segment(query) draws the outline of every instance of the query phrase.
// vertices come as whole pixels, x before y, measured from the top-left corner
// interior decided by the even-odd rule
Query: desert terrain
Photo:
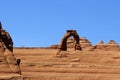
[[[21,62],[20,67],[22,71],[22,74],[24,78],[24,80],[120,80],[120,51],[114,50],[95,50],[87,51],[89,50],[78,51],[74,51],[74,49],[73,48],[69,48],[66,52],[65,50],[66,57],[58,58],[56,56],[58,49],[32,48],[14,48],[14,54],[17,59],[21,59]]]
[[[95,45],[92,45],[90,41],[88,39],[84,38],[79,38],[79,37],[75,30],[67,30],[67,32],[62,39],[63,40],[59,43],[61,44],[54,44],[50,46],[45,48],[33,47],[13,47],[13,42],[9,34],[9,33],[2,29],[2,26],[0,22],[0,25],[0,51],[0,80],[120,80],[120,46],[113,40],[111,40],[106,44],[102,41]]]

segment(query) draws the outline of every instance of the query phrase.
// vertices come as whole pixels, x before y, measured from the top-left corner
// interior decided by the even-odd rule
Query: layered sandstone
[[[92,45],[90,41],[86,38],[85,37],[81,37],[79,41],[79,42],[81,46],[82,50],[120,50],[120,48],[118,44],[118,43],[113,40],[111,40],[106,44],[102,41],[101,41],[97,44],[96,45]],[[71,38],[68,38],[67,43],[67,48],[74,48],[75,44],[75,41],[73,37],[69,37]],[[58,49],[59,45],[57,44],[55,45],[50,46],[51,49]]]
[[[0,23],[0,73],[2,74],[2,73],[14,73],[15,74],[21,75],[21,70],[20,70],[20,66],[19,65],[20,64],[20,59],[16,59],[13,53],[13,42],[11,37],[10,34],[2,28],[2,24]],[[11,77],[13,77],[13,79],[10,80],[15,80],[15,78],[14,77],[17,77],[17,76],[14,76],[14,77],[12,76]],[[5,80],[9,80],[9,79],[5,79]],[[3,79],[1,79],[1,77],[0,78],[1,80],[3,80]],[[21,79],[18,79],[18,80],[21,80]],[[5,76],[5,75],[4,75]],[[16,79],[17,80],[17,79]]]
[[[114,40],[110,40],[106,45],[103,41],[99,42],[96,46],[95,44],[96,49],[103,50],[120,50],[119,46]]]

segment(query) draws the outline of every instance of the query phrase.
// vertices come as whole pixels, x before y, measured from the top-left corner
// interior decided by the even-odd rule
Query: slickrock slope
[[[14,51],[15,56],[18,58],[22,59],[21,66],[22,73],[24,77],[25,80],[120,80],[120,52],[118,51],[109,51],[103,50],[85,51],[87,50],[81,51],[75,51],[73,50],[69,51],[65,51],[66,57],[58,58],[57,59],[56,54],[58,50],[59,49],[49,49],[31,48],[15,48]]]
[[[102,41],[96,45],[94,47],[89,40],[85,38],[80,38],[79,40],[79,36],[76,36],[72,33],[74,36],[73,37],[77,37],[76,39],[77,43],[79,43],[82,50],[74,50],[75,46],[75,40],[72,38],[70,37],[69,39],[68,37],[70,36],[71,33],[68,33],[66,38],[63,37],[67,46],[68,49],[61,51],[65,56],[63,56],[60,58],[56,57],[56,54],[59,50],[59,45],[54,45],[49,48],[13,48],[13,43],[9,33],[2,29],[2,26],[0,22],[0,68],[0,80],[120,80],[120,50],[119,46],[115,41],[111,40],[106,44]],[[66,40],[67,38],[68,39],[66,43]],[[20,62],[20,58],[21,60],[21,65]],[[66,49],[66,45],[65,46]],[[22,70],[22,74],[21,72]]]

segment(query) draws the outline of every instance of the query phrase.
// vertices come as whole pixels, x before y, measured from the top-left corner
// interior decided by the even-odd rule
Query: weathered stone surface
[[[82,48],[91,47],[92,46],[91,43],[87,38],[83,37],[84,38],[80,38],[80,43]]]
[[[103,50],[120,50],[119,45],[113,40],[111,40],[106,44],[105,45],[103,41],[100,42],[96,45],[95,46],[96,49]]]
[[[17,60],[14,55],[13,52],[13,43],[11,38],[9,34],[9,33],[4,30],[3,31],[2,25],[0,22],[0,69],[1,67],[0,73],[4,72],[8,73],[12,72],[10,73],[14,73],[21,74],[20,66],[18,65]]]
[[[103,41],[100,41],[96,46],[95,44],[96,49],[104,49],[106,47]]]
[[[80,58],[74,58],[76,59],[71,59],[70,62],[79,62],[80,60]]]
[[[75,50],[82,50],[82,49],[79,42],[79,36],[76,31],[77,30],[67,30],[65,34],[62,39],[58,48],[59,48],[59,50],[56,54],[58,58],[58,56],[61,57],[65,57],[63,56],[67,57],[66,56],[65,52],[64,54],[63,51],[67,51],[67,42],[68,38],[72,36],[75,40],[76,41],[74,47]]]
[[[74,45],[75,50],[82,50],[79,42],[79,36],[76,31],[77,30],[67,30],[61,41],[60,46],[59,44],[59,49],[65,51],[67,50],[67,39],[72,36],[74,37],[72,38],[74,38],[76,42],[75,43],[75,47]]]
[[[83,37],[84,38],[80,38],[79,41],[79,42],[81,46],[82,50],[89,50],[93,49],[93,47],[91,43],[87,38]],[[74,48],[75,44],[75,39],[73,37],[69,37],[71,38],[68,38],[67,43],[67,48]]]
[[[1,74],[0,72],[0,80],[24,80],[22,75],[11,73],[3,73]]]
[[[58,49],[59,45],[52,45],[48,48],[53,49]]]
[[[13,52],[13,42],[11,37],[9,33],[2,28],[2,25],[0,21],[0,38],[4,43],[6,47],[6,48]]]
[[[17,60],[13,54],[13,53],[8,50],[5,50],[4,54],[8,63],[10,68],[12,71],[12,72],[16,73],[20,73],[21,72],[19,67],[17,63]]]
[[[118,43],[113,40],[111,40],[106,44],[102,41],[101,41],[97,44],[96,45],[92,45],[90,41],[86,38],[85,37],[81,37],[79,40],[80,46],[82,49],[83,50],[91,51],[96,50],[119,50],[120,52],[120,48],[118,44]],[[67,48],[75,48],[75,39],[72,37],[68,38],[68,39],[66,43],[67,44]],[[61,45],[53,45],[51,46],[50,47],[50,48],[55,49],[59,49],[59,46]]]
[[[115,47],[119,47],[119,46],[114,40],[110,40],[106,45],[108,46]]]
[[[67,57],[67,53],[68,52],[64,51],[59,50],[56,54],[56,56],[60,58],[65,57]]]

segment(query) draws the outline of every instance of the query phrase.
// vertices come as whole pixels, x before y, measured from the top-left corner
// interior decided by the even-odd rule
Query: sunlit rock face
[[[96,49],[103,50],[120,50],[119,46],[114,40],[110,40],[106,45],[103,41],[99,42],[96,46],[95,44]]]
[[[19,66],[20,62],[20,59],[17,60],[14,55],[13,52],[13,42],[11,37],[9,33],[2,28],[2,25],[0,21],[0,73],[4,72],[7,73],[7,72],[10,73],[8,72],[19,74],[21,74],[21,71]]]

